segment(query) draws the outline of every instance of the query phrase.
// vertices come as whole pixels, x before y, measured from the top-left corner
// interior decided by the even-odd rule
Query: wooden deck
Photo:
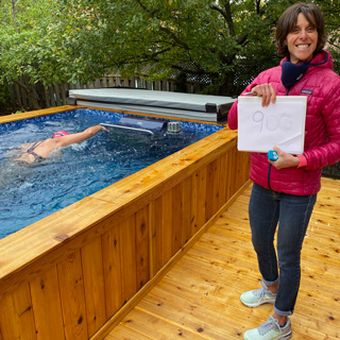
[[[111,332],[104,340],[123,339],[139,340],[148,339],[241,339],[245,330],[256,326],[267,318],[272,313],[272,305],[266,305],[253,309],[244,307],[239,300],[239,295],[246,290],[256,288],[260,277],[257,270],[257,261],[251,245],[247,213],[250,188],[248,188],[185,255],[174,266],[168,273]],[[294,340],[307,339],[340,339],[340,257],[339,253],[340,229],[340,181],[323,178],[323,190],[319,194],[303,249],[301,287],[292,321]]]

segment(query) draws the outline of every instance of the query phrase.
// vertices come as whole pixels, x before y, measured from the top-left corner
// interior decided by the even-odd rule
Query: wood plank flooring
[[[247,211],[250,189],[249,187],[185,255],[177,263],[168,273],[110,333],[106,336],[105,340],[129,339],[133,340],[154,339],[243,339],[243,333],[246,329],[254,327],[263,322],[272,312],[272,305],[264,305],[253,309],[243,306],[239,300],[239,295],[246,290],[256,288],[260,279],[255,254],[251,245]],[[340,204],[340,181],[323,178],[323,187],[315,207],[304,244],[302,259],[302,275],[301,286],[294,314],[291,318],[294,335],[292,339],[299,340],[340,339],[340,333]]]

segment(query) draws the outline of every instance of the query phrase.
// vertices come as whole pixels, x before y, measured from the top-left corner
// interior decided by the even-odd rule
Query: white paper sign
[[[272,149],[274,145],[277,145],[283,150],[289,153],[296,154],[301,154],[304,150],[304,142],[307,96],[277,96],[276,103],[265,107],[261,106],[261,98],[256,96],[238,96],[238,150],[243,151],[266,152]]]

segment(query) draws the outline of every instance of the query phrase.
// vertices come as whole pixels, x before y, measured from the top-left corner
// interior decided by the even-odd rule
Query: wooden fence
[[[150,81],[137,77],[123,78],[118,75],[107,75],[107,76],[85,84],[58,84],[49,86],[37,85],[24,85],[19,82],[15,83],[10,86],[10,93],[12,105],[14,107],[27,110],[34,109],[53,107],[67,104],[68,91],[71,89],[120,87],[145,89],[167,91],[176,91],[176,84],[175,80],[164,80]],[[195,85],[192,83],[187,83],[186,90],[189,94],[195,92]]]

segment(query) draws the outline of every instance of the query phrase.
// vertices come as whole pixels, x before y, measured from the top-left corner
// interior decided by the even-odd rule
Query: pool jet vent
[[[176,134],[180,132],[181,132],[182,129],[180,123],[175,121],[170,121],[169,123],[168,121],[167,128],[167,132],[171,134]]]
[[[122,129],[130,131],[140,132],[152,135],[155,133],[162,131],[165,125],[165,121],[161,121],[142,119],[131,117],[123,117],[116,123],[118,124],[106,123],[102,123],[100,124],[104,126],[110,128]]]

